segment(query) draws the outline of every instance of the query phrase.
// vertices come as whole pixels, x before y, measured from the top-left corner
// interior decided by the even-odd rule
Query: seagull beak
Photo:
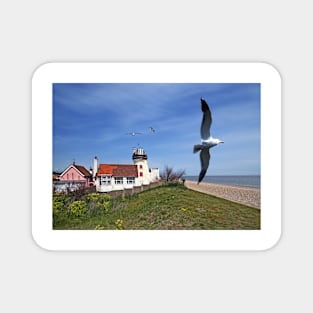
[[[224,141],[220,141],[220,143],[224,143]]]

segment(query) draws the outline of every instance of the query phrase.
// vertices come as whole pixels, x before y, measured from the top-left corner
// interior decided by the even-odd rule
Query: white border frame
[[[281,79],[277,70],[271,65],[264,63],[48,63],[41,66],[35,71],[32,81],[32,232],[35,242],[41,247],[48,250],[138,250],[142,251],[161,250],[165,251],[186,250],[200,251],[205,250],[265,250],[274,246],[279,240],[281,233]],[[261,230],[185,230],[181,231],[171,230],[118,231],[114,230],[97,231],[93,230],[52,230],[52,83],[84,83],[165,83],[261,83]]]

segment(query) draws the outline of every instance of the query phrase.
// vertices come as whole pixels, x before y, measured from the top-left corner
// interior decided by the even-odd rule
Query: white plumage
[[[201,150],[200,154],[201,172],[200,170],[198,181],[198,185],[202,181],[207,171],[209,165],[210,159],[210,148],[214,147],[220,143],[224,143],[225,142],[211,136],[210,132],[212,121],[212,115],[209,107],[205,100],[201,97],[201,107],[203,114],[203,116],[200,130],[201,136],[201,144],[197,145],[194,145],[193,152],[195,153]]]

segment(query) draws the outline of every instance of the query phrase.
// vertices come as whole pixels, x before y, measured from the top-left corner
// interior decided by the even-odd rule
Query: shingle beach
[[[246,205],[257,208],[260,208],[260,188],[246,187],[234,186],[206,183],[202,182],[198,185],[196,181],[191,181],[185,180],[185,186],[190,189],[218,197],[223,198],[228,200]]]

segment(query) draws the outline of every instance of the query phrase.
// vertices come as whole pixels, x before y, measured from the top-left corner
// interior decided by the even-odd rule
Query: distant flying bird
[[[201,136],[201,144],[195,145],[194,144],[193,153],[195,153],[201,150],[200,155],[201,169],[198,180],[198,185],[202,181],[207,171],[209,165],[210,157],[210,148],[211,148],[219,144],[224,142],[219,139],[211,137],[210,132],[212,121],[212,117],[210,109],[208,105],[205,100],[201,97],[201,107],[203,114],[202,122],[200,130]]]
[[[143,133],[139,132],[133,132],[135,131],[126,133],[126,135],[132,135],[130,136],[140,135]]]
[[[155,131],[156,130],[152,127],[149,127],[150,130],[153,134]]]

